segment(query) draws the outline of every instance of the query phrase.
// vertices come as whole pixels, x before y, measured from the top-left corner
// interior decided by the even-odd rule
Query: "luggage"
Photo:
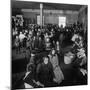
[[[54,81],[59,84],[60,83],[62,82],[63,79],[64,81],[64,77],[62,72],[59,66],[57,66],[54,70],[54,74],[55,76]]]

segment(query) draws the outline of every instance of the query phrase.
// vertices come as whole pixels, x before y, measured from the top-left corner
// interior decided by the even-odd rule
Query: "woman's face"
[[[41,40],[41,37],[39,37],[39,40]]]
[[[36,36],[35,38],[35,35],[33,39],[35,40]]]
[[[52,55],[56,54],[55,53],[55,50],[52,50]]]
[[[37,32],[37,37],[39,34],[39,32]]]
[[[44,59],[44,64],[48,64],[48,58],[46,56]]]

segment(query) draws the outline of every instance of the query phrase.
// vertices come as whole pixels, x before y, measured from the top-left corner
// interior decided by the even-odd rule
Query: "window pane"
[[[59,26],[63,25],[64,28],[66,25],[66,17],[63,17],[59,16]]]

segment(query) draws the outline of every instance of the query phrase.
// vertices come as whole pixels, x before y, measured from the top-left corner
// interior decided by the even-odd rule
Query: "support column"
[[[43,23],[43,4],[40,4],[40,23],[42,29]]]

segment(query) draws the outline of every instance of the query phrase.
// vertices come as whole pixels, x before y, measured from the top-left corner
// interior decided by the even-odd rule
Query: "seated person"
[[[23,80],[24,80],[25,89],[26,88],[33,88],[42,87],[44,86],[37,81],[36,80],[36,75],[37,77],[36,72],[36,67],[34,61],[34,59],[35,55],[33,54],[32,53],[31,58],[29,64],[27,66],[27,71]]]
[[[39,64],[38,64],[36,72],[37,74],[37,82],[38,80],[40,84],[41,83],[46,87],[52,86],[53,82],[53,77],[54,77],[52,64],[50,63],[49,58],[48,56],[43,58],[43,62]]]

